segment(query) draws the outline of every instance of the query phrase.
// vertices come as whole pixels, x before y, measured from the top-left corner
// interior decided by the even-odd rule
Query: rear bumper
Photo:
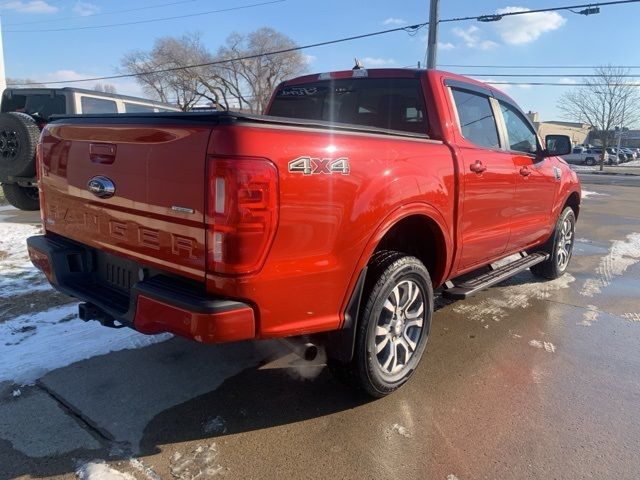
[[[86,302],[80,309],[80,317],[85,320],[98,320],[104,324],[113,326],[115,322],[148,334],[168,332],[204,343],[216,343],[252,339],[256,335],[254,310],[250,305],[237,301],[212,297],[205,292],[202,285],[142,267],[135,262],[82,245],[57,236],[43,235],[28,238],[27,243],[32,263],[45,274],[50,282],[57,290]],[[105,264],[112,272],[117,271],[116,277],[104,276]]]

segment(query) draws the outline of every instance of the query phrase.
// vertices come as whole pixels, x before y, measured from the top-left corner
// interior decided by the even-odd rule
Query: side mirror
[[[543,157],[560,156],[570,154],[572,150],[572,143],[570,137],[565,135],[547,135],[545,138],[545,142],[546,146]]]

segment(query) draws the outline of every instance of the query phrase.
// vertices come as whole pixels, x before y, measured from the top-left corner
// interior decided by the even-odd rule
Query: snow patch
[[[598,192],[586,190],[582,190],[582,199],[598,196],[609,196],[608,194],[598,193]]]
[[[140,460],[136,458],[130,458],[129,463],[133,468],[145,475],[147,479],[152,480],[162,480],[161,478],[154,470],[147,466]]]
[[[583,326],[590,326],[597,321],[600,313],[597,306],[592,305],[588,305],[586,310],[583,314],[583,319],[576,324]]]
[[[405,427],[397,423],[392,426],[392,431],[399,435],[400,435],[406,438],[410,438],[412,436],[408,429]]]
[[[221,433],[223,434],[227,432],[226,422],[222,416],[219,415],[214,418],[204,423],[203,428],[206,433],[210,434],[217,433]]]
[[[553,353],[557,350],[554,344],[550,342],[543,341],[537,340],[532,340],[528,342],[530,346],[540,349],[544,349],[544,350],[549,353]]]
[[[580,292],[581,295],[591,297],[602,292],[602,289],[608,287],[616,276],[620,276],[624,274],[627,269],[640,261],[640,233],[632,233],[627,236],[625,240],[614,240],[606,256],[602,257],[596,271],[598,277],[586,280]]]
[[[132,329],[126,328],[116,330],[104,327],[97,322],[68,321],[77,317],[77,305],[67,305],[34,314],[26,314],[7,321],[0,324],[0,382],[9,380],[22,385],[32,383],[49,371],[69,365],[78,361],[120,350],[140,348],[172,338],[169,334],[150,336],[141,334]]]
[[[16,389],[12,391],[12,397],[16,398],[21,396],[21,392],[22,393],[20,389]]]
[[[45,278],[31,263],[28,256],[26,241],[27,237],[40,234],[42,229],[38,226],[8,223],[0,223],[0,298],[5,298],[17,292],[24,293],[36,289],[48,289]]]
[[[92,461],[82,465],[76,472],[76,477],[80,480],[136,480],[135,477],[127,473],[124,473],[114,469],[109,466],[103,461]]]
[[[173,477],[179,480],[201,480],[215,476],[223,472],[224,468],[217,463],[219,454],[216,443],[207,446],[199,445],[196,449],[185,456],[178,452],[174,453],[170,460],[170,470]]]
[[[509,315],[509,310],[528,307],[532,299],[542,300],[550,297],[553,291],[561,290],[568,287],[575,279],[572,275],[566,274],[561,277],[551,281],[526,283],[518,285],[509,285],[501,287],[493,287],[495,294],[482,300],[476,304],[463,302],[455,305],[452,311],[464,315],[471,320],[483,323],[488,320],[499,321]]]
[[[640,314],[638,313],[627,313],[621,316],[624,316],[622,317],[632,322],[636,322],[640,323]]]

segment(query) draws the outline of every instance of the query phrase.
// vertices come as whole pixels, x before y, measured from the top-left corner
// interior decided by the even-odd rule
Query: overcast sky
[[[270,26],[288,35],[301,45],[422,22],[428,19],[428,0],[403,0],[392,2],[385,0],[324,0],[320,2],[293,0],[220,13],[205,13],[215,10],[260,3],[269,0],[142,0],[130,1],[20,0],[12,1],[0,0],[7,77],[27,77],[44,82],[114,74],[124,53],[133,49],[149,49],[156,37],[198,31],[211,51],[215,51],[230,32],[237,31],[243,33],[265,26]],[[603,7],[600,14],[587,17],[566,11],[523,15],[491,23],[468,21],[441,24],[438,64],[489,65],[640,65],[637,37],[640,33],[640,4]],[[366,67],[400,67],[415,65],[424,59],[427,31],[423,29],[413,36],[403,32],[306,50],[310,73],[352,68],[354,56],[360,58]],[[441,0],[441,19],[529,8],[541,8],[573,4],[575,0],[533,0],[495,1]],[[545,87],[501,86],[527,110],[539,111],[543,120],[560,119],[556,104],[561,92],[570,87]],[[134,25],[52,32],[16,31],[98,26],[194,14],[189,17]],[[443,66],[442,69],[473,74],[514,73],[514,70],[491,68],[464,68]],[[113,82],[121,93],[141,95],[141,91],[133,78]],[[556,70],[526,70],[522,73],[580,74],[590,71],[560,68]],[[570,84],[581,79],[566,78],[530,79]],[[156,8],[111,14],[117,10],[138,9],[148,6]],[[93,84],[79,84],[89,89]],[[487,79],[500,80],[495,75]]]

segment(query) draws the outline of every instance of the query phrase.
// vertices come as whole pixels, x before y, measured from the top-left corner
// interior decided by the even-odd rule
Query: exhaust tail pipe
[[[306,361],[311,361],[315,360],[318,355],[318,347],[314,344],[307,341],[299,337],[292,337],[288,338],[280,338],[280,342],[301,358]]]

